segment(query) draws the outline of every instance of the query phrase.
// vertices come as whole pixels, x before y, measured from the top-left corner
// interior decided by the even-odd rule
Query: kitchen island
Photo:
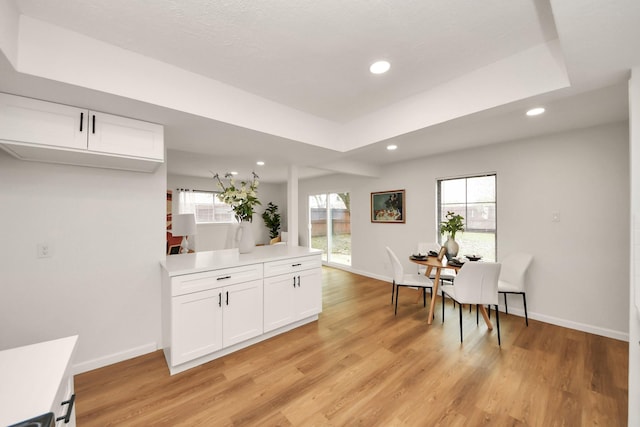
[[[241,254],[235,249],[201,252],[168,256],[162,264],[162,323],[163,347],[169,370],[172,375],[202,364],[318,319],[318,315],[322,310],[321,251],[297,246],[274,245],[256,247],[251,253]]]

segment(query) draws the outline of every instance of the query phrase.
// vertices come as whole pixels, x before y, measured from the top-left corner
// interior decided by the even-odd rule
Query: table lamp
[[[195,216],[192,212],[187,214],[180,214],[173,216],[172,221],[172,229],[171,231],[174,236],[183,236],[181,244],[181,253],[188,253],[189,247],[188,236],[195,235],[197,231],[195,219]]]

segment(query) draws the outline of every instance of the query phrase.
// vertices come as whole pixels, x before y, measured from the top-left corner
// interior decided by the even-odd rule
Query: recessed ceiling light
[[[238,172],[236,171],[231,171],[230,174],[236,176],[234,175],[238,175]]]
[[[542,107],[539,107],[528,110],[526,113],[527,116],[536,116],[541,114],[545,112],[545,108]]]
[[[260,166],[262,166],[266,163],[263,161],[257,161],[256,164]]]
[[[370,72],[374,74],[382,74],[386,72],[390,69],[390,63],[387,61],[382,60],[374,63],[370,66]]]
[[[386,146],[387,150],[392,151],[397,149],[398,148],[397,145],[393,144]]]

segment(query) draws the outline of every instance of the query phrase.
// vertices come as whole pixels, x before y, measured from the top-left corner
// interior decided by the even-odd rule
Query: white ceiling
[[[234,87],[330,123],[339,131],[353,123],[374,124],[391,108],[443,88],[456,88],[450,83],[540,45],[559,41],[560,51],[556,63],[565,68],[569,86],[544,93],[532,93],[475,113],[463,110],[437,122],[425,116],[423,126],[413,124],[391,136],[377,137],[360,147],[346,151],[262,132],[195,114],[109,94],[20,73],[4,60],[0,69],[0,90],[74,104],[77,98],[97,109],[155,121],[165,124],[169,173],[210,177],[210,172],[237,169],[247,174],[258,159],[268,162],[259,172],[264,181],[284,182],[288,165],[299,165],[301,177],[341,171],[371,174],[386,163],[485,144],[509,141],[536,135],[627,119],[626,82],[630,67],[640,64],[640,3],[636,0],[465,0],[451,1],[289,0],[212,2],[207,0],[108,0],[1,0],[13,2],[20,13]],[[375,76],[367,71],[371,62],[382,57],[393,64],[388,74]],[[522,115],[525,108],[543,103],[547,108],[546,115],[529,120]],[[391,154],[384,149],[391,138],[400,148]],[[550,72],[542,62],[536,72],[543,80]],[[473,97],[474,93],[451,93],[451,97]],[[501,76],[485,83],[499,86]]]

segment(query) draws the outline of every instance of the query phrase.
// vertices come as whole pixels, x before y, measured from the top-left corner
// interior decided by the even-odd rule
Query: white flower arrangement
[[[225,174],[224,178],[228,179],[228,185],[225,186],[217,173],[212,177],[217,180],[217,186],[223,191],[217,195],[219,200],[231,206],[238,222],[246,221],[251,222],[254,212],[254,207],[261,204],[257,197],[256,191],[259,184],[259,177],[252,171],[252,180],[249,182],[245,181],[241,181],[238,187],[235,181],[230,173]]]

